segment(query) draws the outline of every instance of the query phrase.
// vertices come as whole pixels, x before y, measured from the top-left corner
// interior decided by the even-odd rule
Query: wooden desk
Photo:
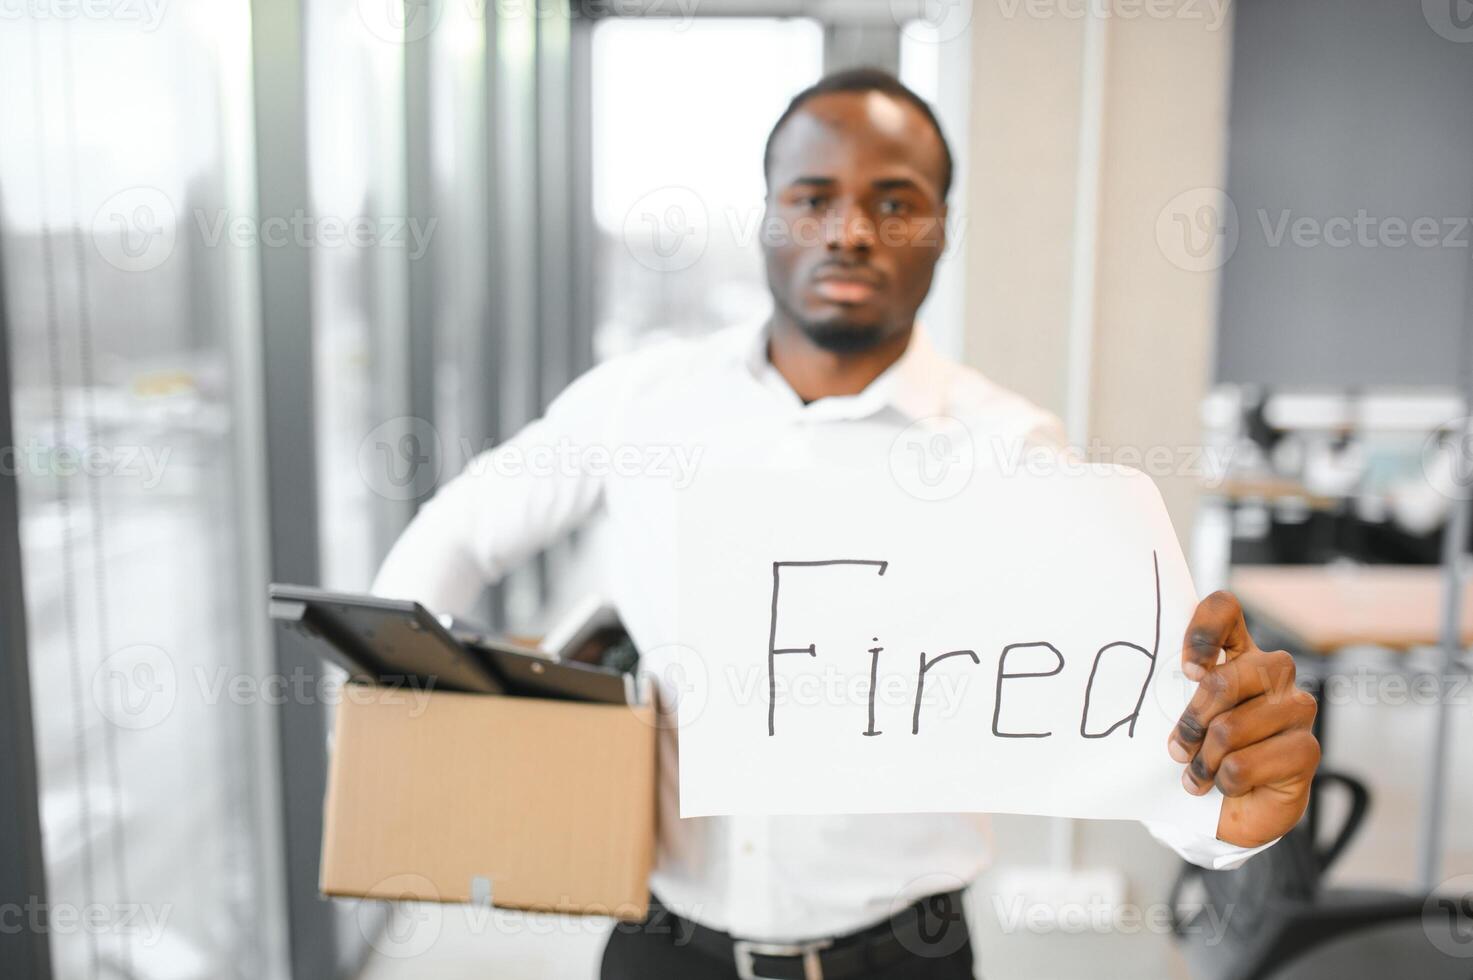
[[[1328,655],[1351,645],[1376,645],[1402,651],[1415,646],[1439,645],[1444,572],[1438,566],[1243,566],[1233,572],[1230,586],[1251,616],[1296,639],[1300,652]],[[1465,647],[1473,645],[1473,580],[1464,591],[1461,641]]]
[[[1257,476],[1253,477],[1230,477],[1217,484],[1207,483],[1202,490],[1205,495],[1226,500],[1234,504],[1252,501],[1275,502],[1286,500],[1298,500],[1304,502],[1311,510],[1324,511],[1333,510],[1340,502],[1340,498],[1313,493],[1297,480],[1274,476]]]

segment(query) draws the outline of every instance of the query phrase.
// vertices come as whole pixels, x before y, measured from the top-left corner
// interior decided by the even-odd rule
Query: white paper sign
[[[678,636],[698,664],[699,696],[683,700],[680,722],[681,816],[969,811],[1162,820],[1212,836],[1222,798],[1214,791],[1199,799],[1184,792],[1165,740],[1192,692],[1180,669],[1182,637],[1197,597],[1160,496],[1147,476],[1125,468],[1080,465],[1065,473],[975,472],[964,489],[945,500],[924,500],[875,471],[826,468],[707,471],[678,497]]]

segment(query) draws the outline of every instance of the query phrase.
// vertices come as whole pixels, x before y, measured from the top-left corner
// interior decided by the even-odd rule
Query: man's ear
[[[947,235],[948,229],[949,205],[946,201],[942,201],[937,213],[938,219],[938,233],[939,254],[945,256],[948,244],[948,239]]]

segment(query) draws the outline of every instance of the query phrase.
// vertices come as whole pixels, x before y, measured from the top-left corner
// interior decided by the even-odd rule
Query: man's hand
[[[1320,758],[1319,743],[1310,730],[1317,708],[1312,696],[1296,687],[1294,659],[1284,651],[1262,651],[1248,634],[1240,605],[1231,593],[1218,591],[1200,602],[1185,633],[1182,656],[1184,674],[1200,683],[1167,743],[1171,757],[1184,765],[1183,782],[1188,792],[1201,796],[1215,783],[1224,796],[1217,832],[1219,840],[1245,847],[1255,847],[1280,837],[1297,823],[1307,804],[1312,779]],[[1219,664],[1219,652],[1227,658]]]

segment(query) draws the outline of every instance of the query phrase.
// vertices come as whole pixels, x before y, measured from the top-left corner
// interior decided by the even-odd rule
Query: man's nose
[[[827,247],[832,251],[866,251],[874,246],[875,227],[868,214],[859,206],[851,204],[832,210],[826,229]]]

